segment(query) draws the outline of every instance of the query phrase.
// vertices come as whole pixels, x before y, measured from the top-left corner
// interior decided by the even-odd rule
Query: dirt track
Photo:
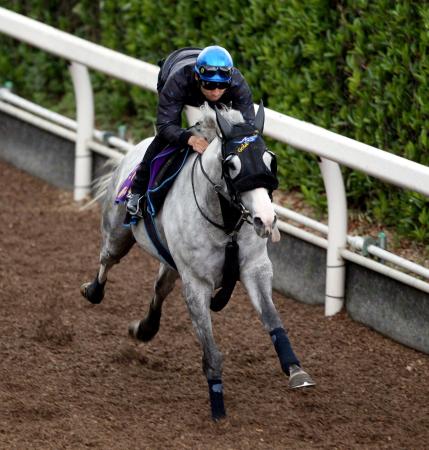
[[[429,396],[428,389],[429,357],[395,343],[352,321],[344,313],[328,319],[323,317],[323,308],[300,304],[279,295],[274,296],[297,354],[318,384],[315,389],[297,392],[289,391],[269,338],[263,330],[243,290],[239,287],[225,311],[213,315],[215,333],[225,359],[223,377],[228,418],[218,425],[210,421],[206,381],[201,371],[201,355],[180,291],[180,282],[165,304],[160,332],[150,344],[136,344],[127,338],[127,323],[142,316],[149,302],[158,264],[136,248],[112,271],[105,299],[101,305],[92,306],[80,296],[79,287],[82,282],[93,278],[98,264],[99,218],[97,209],[80,213],[71,196],[0,162],[0,449],[156,449],[175,448],[222,449],[368,449],[429,449]]]

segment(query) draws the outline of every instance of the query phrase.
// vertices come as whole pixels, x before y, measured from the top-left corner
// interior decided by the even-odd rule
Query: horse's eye
[[[263,160],[266,166],[271,172],[274,176],[277,176],[277,162],[275,153],[269,150],[266,150],[263,155]]]
[[[231,179],[235,178],[240,172],[241,170],[241,163],[240,158],[236,155],[228,155],[224,162],[224,165],[228,172]]]
[[[273,156],[271,152],[267,151],[265,151],[263,155],[263,160],[266,166],[270,171],[271,169],[271,165],[273,160]]]

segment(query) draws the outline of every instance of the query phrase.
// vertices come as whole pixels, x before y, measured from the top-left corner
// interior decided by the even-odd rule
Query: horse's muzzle
[[[280,233],[277,226],[277,216],[274,216],[274,219],[272,221],[268,220],[264,220],[257,216],[253,218],[253,225],[257,235],[263,238],[267,238],[271,236],[272,242],[278,242],[280,239]]]

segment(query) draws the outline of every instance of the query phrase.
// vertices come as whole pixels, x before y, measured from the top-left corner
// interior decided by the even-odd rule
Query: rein
[[[249,219],[250,213],[239,199],[237,195],[231,196],[230,200],[221,193],[221,186],[212,181],[203,166],[201,154],[198,154],[193,163],[191,175],[191,181],[193,194],[196,205],[200,213],[210,224],[223,231],[228,235],[232,234],[235,235],[239,232],[244,222],[251,224],[252,223]],[[198,160],[200,165],[201,170],[204,176],[209,182],[219,197],[224,224],[217,223],[211,219],[204,212],[198,202],[194,182],[195,167]],[[228,217],[230,213],[239,214],[238,220],[230,226],[224,225],[229,222]]]

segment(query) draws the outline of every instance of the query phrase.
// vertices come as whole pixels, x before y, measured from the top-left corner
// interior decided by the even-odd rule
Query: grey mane
[[[220,131],[217,124],[215,111],[205,102],[200,108],[201,113],[202,117],[191,129],[193,133],[199,136],[206,138],[209,143],[213,141],[215,137],[220,135]],[[244,122],[243,116],[240,111],[229,108],[223,105],[220,111],[222,115],[226,120],[232,124],[240,123]]]

